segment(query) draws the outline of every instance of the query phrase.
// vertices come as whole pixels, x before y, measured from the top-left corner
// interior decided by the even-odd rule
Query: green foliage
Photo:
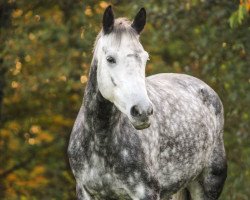
[[[242,5],[240,5],[238,10],[234,12],[230,18],[229,17],[229,21],[230,25],[232,28],[238,25],[242,24],[242,23],[244,19],[247,15],[248,13],[246,7]]]
[[[17,1],[0,1],[1,18],[0,23],[1,32],[0,43],[0,102],[1,106],[0,141],[0,199],[75,199],[75,182],[70,170],[66,153],[70,132],[81,103],[92,55],[92,47],[96,36],[101,27],[101,19],[104,8],[109,4],[104,1],[71,1],[67,0],[57,1]],[[225,142],[228,159],[229,169],[228,178],[221,199],[230,200],[246,200],[250,198],[250,130],[250,56],[249,17],[247,4],[241,4],[237,2],[225,0],[192,0],[178,1],[174,0],[122,1],[112,1],[116,16],[128,16],[131,20],[141,6],[146,7],[148,14],[148,22],[141,38],[144,47],[149,53],[151,59],[147,66],[147,75],[162,72],[174,72],[190,74],[204,80],[216,90],[223,101],[225,112]]]
[[[249,13],[248,13],[250,10],[250,1],[248,0],[241,0],[241,2],[239,6],[238,10],[234,11],[230,18],[229,19],[229,23],[232,28],[233,28],[237,26],[242,24],[245,19],[249,17]]]

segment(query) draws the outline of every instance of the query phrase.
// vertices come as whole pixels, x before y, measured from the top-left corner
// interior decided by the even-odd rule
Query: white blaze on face
[[[131,38],[131,35],[122,34],[121,40],[116,42],[116,36],[112,33],[107,35],[103,35],[98,39],[95,55],[98,61],[97,74],[98,87],[103,97],[114,103],[119,110],[128,116],[130,120],[133,120],[130,114],[131,107],[138,104],[143,104],[147,105],[151,104],[147,94],[145,83],[145,71],[146,63],[148,59],[148,54],[143,48],[139,41],[139,36]],[[115,43],[118,42],[119,44]]]

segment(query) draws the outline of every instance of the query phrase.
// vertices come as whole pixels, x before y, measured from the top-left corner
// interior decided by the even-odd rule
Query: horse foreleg
[[[211,154],[211,159],[208,166],[204,169],[202,173],[197,179],[197,180],[191,183],[188,188],[191,194],[192,200],[218,200],[219,197],[222,191],[227,175],[227,164],[223,145],[218,144],[214,150],[212,156]]]

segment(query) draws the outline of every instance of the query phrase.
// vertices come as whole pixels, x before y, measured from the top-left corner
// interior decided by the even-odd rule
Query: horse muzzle
[[[132,116],[132,120],[131,121],[134,127],[138,130],[140,130],[148,128],[150,125],[150,117],[153,113],[153,108],[151,104],[147,105],[149,106],[145,106],[143,107],[139,105],[135,105],[131,107],[130,114]]]

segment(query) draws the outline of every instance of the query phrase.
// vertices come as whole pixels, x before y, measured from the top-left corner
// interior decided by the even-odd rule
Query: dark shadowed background
[[[225,110],[225,143],[228,159],[229,169],[228,178],[221,199],[226,200],[250,200],[250,48],[250,0],[239,1],[233,0],[149,0],[142,1],[118,0],[109,2],[88,0],[37,0],[33,1],[25,0],[0,0],[0,132],[0,199],[13,200],[17,199],[26,200],[54,199],[62,200],[75,199],[75,182],[70,170],[66,153],[70,132],[82,101],[84,88],[88,78],[88,72],[92,56],[92,49],[95,38],[101,27],[102,14],[107,5],[112,4],[117,17],[126,16],[132,19],[141,6],[147,8],[148,22],[141,38],[145,50],[149,52],[150,56],[146,71],[148,75],[163,72],[173,72],[190,74],[203,80],[211,86],[221,97]]]

